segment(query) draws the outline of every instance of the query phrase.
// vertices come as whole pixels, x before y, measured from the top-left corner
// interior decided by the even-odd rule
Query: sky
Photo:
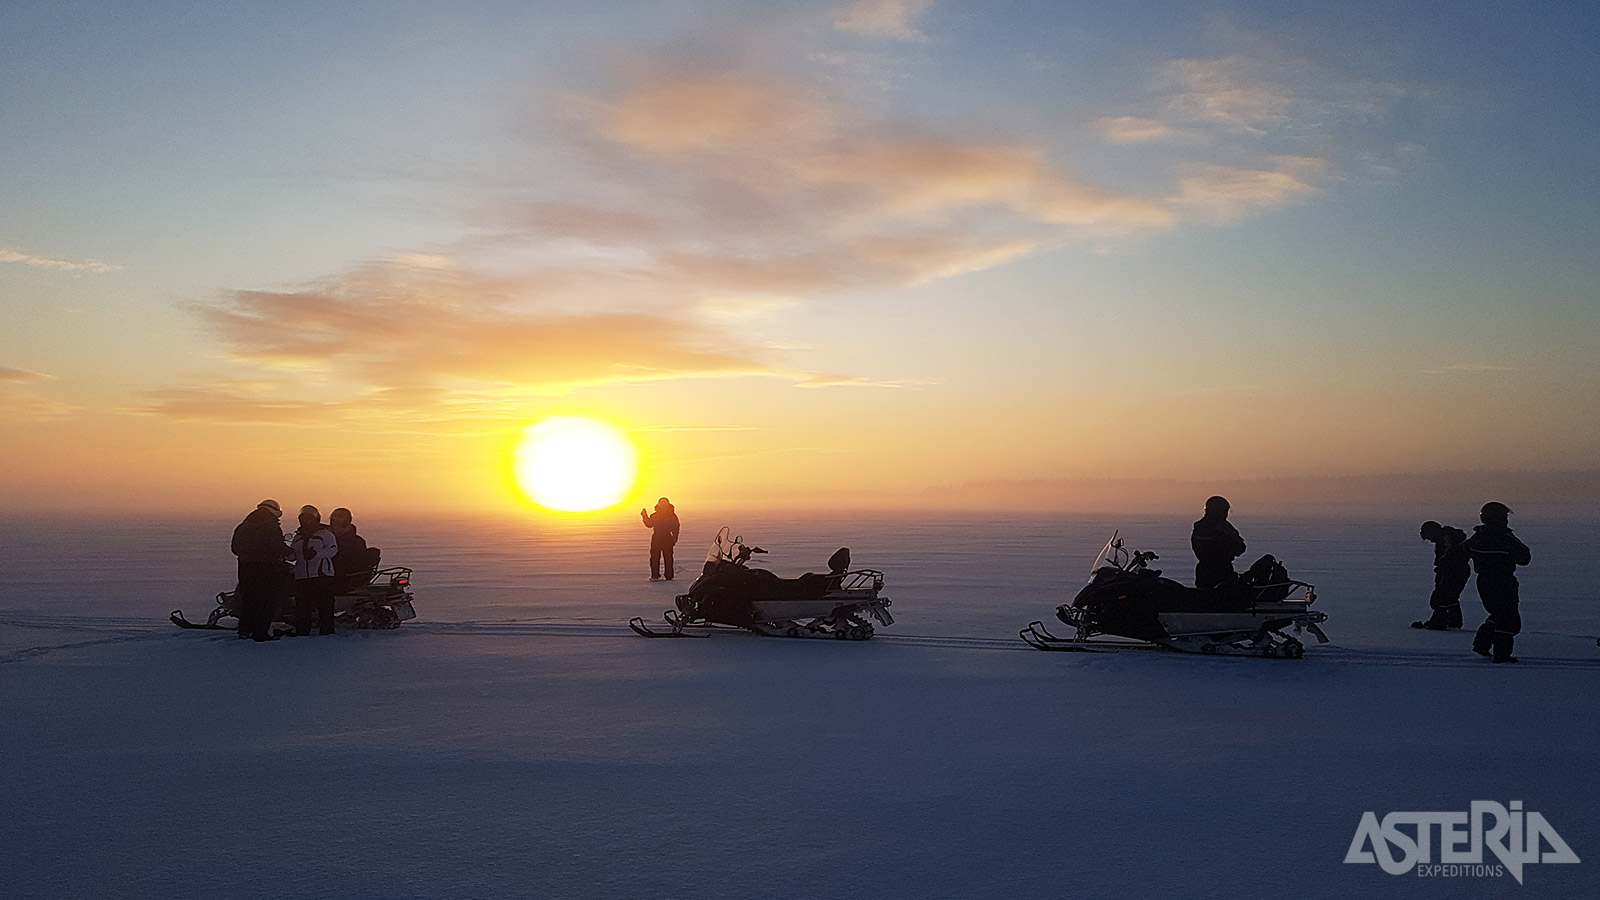
[[[1192,486],[1343,477],[1383,495],[1397,474],[1600,470],[1600,56],[1600,8],[1591,3],[1051,3],[866,0],[862,2],[16,3],[0,10],[0,497],[21,510],[236,510],[260,500],[436,511],[519,509],[509,463],[522,428],[547,416],[596,416],[624,429],[638,447],[642,477],[630,498],[762,506],[1073,501],[1082,484],[1156,481]]]

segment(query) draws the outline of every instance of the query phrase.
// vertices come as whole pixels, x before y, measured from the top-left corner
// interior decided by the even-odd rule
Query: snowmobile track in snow
[[[85,639],[0,652],[0,666],[61,651],[171,637],[194,639],[192,631],[173,628],[170,622],[128,617],[53,616],[14,614],[0,616],[0,627],[79,633]],[[417,634],[446,636],[594,638],[637,639],[627,624],[604,620],[574,621],[517,620],[415,622],[393,631],[372,634]],[[1476,667],[1501,669],[1463,646],[1459,651],[1355,648],[1330,644],[1310,649],[1294,668],[1320,664],[1452,668]],[[1016,638],[880,633],[869,641],[847,643],[884,644],[894,647],[923,647],[935,649],[1038,652]],[[1600,654],[1592,658],[1521,655],[1511,669],[1600,670]],[[1127,650],[1138,655],[1194,664],[1205,656],[1162,651],[1158,648],[1131,645],[1125,648],[1109,648],[1099,653],[1073,654],[1086,659]],[[1589,636],[1529,631],[1546,636],[1568,638],[1588,644]],[[759,640],[761,636],[729,628],[727,634]],[[1213,660],[1234,657],[1208,657]]]

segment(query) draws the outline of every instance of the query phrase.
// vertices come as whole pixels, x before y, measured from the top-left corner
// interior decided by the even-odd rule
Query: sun
[[[581,417],[550,417],[526,427],[514,453],[514,472],[519,487],[538,505],[551,509],[576,512],[597,510],[618,504],[632,487],[637,473],[637,455],[633,446],[621,431],[599,420]]]

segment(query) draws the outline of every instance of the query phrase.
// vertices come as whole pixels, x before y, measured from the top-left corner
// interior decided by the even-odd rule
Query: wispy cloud
[[[1093,123],[1105,139],[1114,143],[1146,143],[1166,141],[1174,137],[1177,133],[1173,126],[1160,120],[1133,116],[1098,117]]]
[[[1093,121],[1103,139],[1115,143],[1164,145],[1179,188],[1163,201],[1181,222],[1227,223],[1304,201],[1333,181],[1357,173],[1392,175],[1395,160],[1417,152],[1414,144],[1385,145],[1360,126],[1383,118],[1396,99],[1426,93],[1416,86],[1352,77],[1282,51],[1260,36],[1243,36],[1234,50],[1215,56],[1172,59],[1151,67],[1141,100],[1131,102],[1118,112]]]
[[[644,53],[626,59],[601,86],[564,96],[564,132],[584,176],[552,185],[534,166],[513,165],[491,200],[468,213],[473,236],[450,246],[421,248],[288,289],[233,291],[199,310],[236,362],[284,380],[268,391],[156,396],[148,411],[180,416],[293,416],[299,403],[390,403],[389,391],[419,391],[412,403],[489,411],[498,397],[560,393],[591,385],[747,375],[788,379],[798,386],[915,386],[931,382],[820,374],[793,363],[807,348],[748,326],[782,317],[832,292],[896,289],[988,269],[1066,242],[1107,242],[1159,233],[1189,223],[1229,223],[1310,199],[1327,183],[1333,165],[1313,137],[1327,117],[1377,114],[1384,86],[1343,81],[1260,47],[1213,57],[1177,59],[1154,67],[1141,98],[1092,122],[1097,135],[1108,142],[1153,144],[1159,170],[1144,193],[1104,183],[1066,166],[1048,143],[992,131],[979,135],[886,114],[839,84],[845,74],[816,46],[798,46],[782,64],[739,54]],[[837,13],[835,28],[858,35],[918,41],[926,2],[865,2]],[[288,386],[313,376],[341,386],[337,398],[294,397]]]
[[[1180,179],[1178,193],[1170,199],[1173,207],[1196,219],[1220,223],[1234,222],[1249,215],[1277,208],[1307,197],[1317,191],[1309,181],[1324,170],[1323,161],[1315,158],[1297,157],[1281,157],[1270,161],[1271,168],[1241,168],[1213,165],[1191,165]]]
[[[9,367],[0,366],[0,382],[23,383],[50,380],[51,376],[33,371]]]
[[[1395,98],[1420,92],[1415,86],[1347,76],[1280,51],[1261,39],[1246,41],[1246,48],[1222,56],[1171,60],[1156,67],[1151,75],[1150,117],[1180,132],[1198,129],[1255,135],[1304,136],[1329,128],[1334,122],[1380,116]]]
[[[1433,369],[1422,370],[1422,374],[1432,376],[1463,375],[1491,375],[1508,374],[1518,371],[1515,367],[1483,363],[1457,363]]]
[[[838,11],[834,19],[834,26],[841,30],[866,36],[906,41],[927,41],[927,36],[915,26],[914,21],[932,5],[932,0],[860,0]]]
[[[62,271],[85,271],[102,273],[118,270],[120,266],[96,260],[68,260],[29,254],[13,248],[0,247],[0,262],[15,263],[33,267]]]
[[[569,389],[580,385],[719,374],[772,372],[751,347],[705,323],[649,312],[575,313],[539,295],[539,283],[448,265],[415,266],[395,261],[374,263],[297,291],[235,291],[226,304],[201,308],[200,312],[231,348],[233,357],[273,369],[327,372],[379,387],[428,387],[440,384],[514,386],[538,385],[548,389]]]
[[[52,399],[38,390],[37,385],[54,380],[52,375],[29,370],[0,366],[0,421],[36,421],[60,418],[76,412],[78,408],[72,404]]]

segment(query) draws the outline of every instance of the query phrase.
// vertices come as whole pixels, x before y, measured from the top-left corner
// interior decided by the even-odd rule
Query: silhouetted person
[[[1237,583],[1239,578],[1233,567],[1233,561],[1245,552],[1246,545],[1239,533],[1226,519],[1231,505],[1222,496],[1213,496],[1206,501],[1204,516],[1194,523],[1191,538],[1191,545],[1198,561],[1195,573],[1196,588],[1207,590]]]
[[[1482,523],[1466,541],[1466,548],[1477,576],[1477,591],[1489,616],[1474,636],[1473,650],[1481,655],[1492,656],[1495,663],[1517,661],[1512,655],[1514,636],[1520,632],[1519,584],[1515,575],[1516,566],[1530,564],[1532,551],[1513,534],[1508,523],[1511,510],[1502,503],[1491,502],[1484,505],[1479,513]]]
[[[334,619],[335,578],[333,561],[338,549],[336,537],[320,520],[320,512],[313,506],[308,505],[301,508],[298,516],[299,526],[291,540],[291,556],[294,566],[295,585],[294,628],[296,635],[309,635],[313,613],[318,617],[320,635],[335,634]]]
[[[666,497],[662,497],[656,502],[654,516],[641,507],[640,513],[645,526],[652,529],[650,556],[651,580],[661,580],[661,565],[664,559],[666,580],[674,580],[673,550],[681,527],[673,506]]]
[[[333,510],[330,514],[328,528],[336,538],[337,550],[333,562],[337,593],[347,593],[365,585],[370,581],[373,568],[371,553],[364,538],[358,534],[351,511],[341,507]]]
[[[1439,630],[1462,627],[1463,622],[1459,598],[1470,576],[1469,556],[1466,547],[1467,534],[1463,531],[1431,520],[1423,523],[1420,528],[1421,539],[1434,543],[1434,587],[1429,601],[1432,614],[1428,620],[1412,622],[1412,627]]]
[[[231,543],[232,552],[238,557],[238,584],[235,596],[238,637],[264,641],[273,639],[270,632],[279,590],[283,580],[289,551],[279,524],[282,511],[276,500],[267,499],[262,501],[234,530]]]

